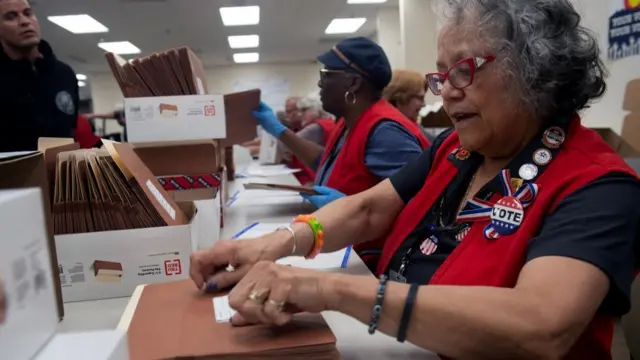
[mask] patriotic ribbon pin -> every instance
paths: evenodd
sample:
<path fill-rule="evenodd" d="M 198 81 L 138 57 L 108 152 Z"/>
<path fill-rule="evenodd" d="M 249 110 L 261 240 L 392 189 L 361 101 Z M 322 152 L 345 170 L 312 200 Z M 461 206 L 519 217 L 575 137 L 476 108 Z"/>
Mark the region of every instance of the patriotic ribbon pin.
<path fill-rule="evenodd" d="M 523 184 L 516 189 L 512 184 L 509 170 L 503 169 L 500 174 L 500 179 L 503 189 L 504 196 L 494 204 L 488 201 L 481 200 L 476 198 L 468 201 L 468 209 L 461 211 L 457 219 L 458 222 L 471 222 L 487 220 L 492 221 L 484 228 L 484 234 L 487 239 L 496 239 L 501 236 L 509 235 L 515 232 L 520 226 L 524 219 L 524 210 L 533 203 L 539 191 L 539 185 L 528 183 Z"/>

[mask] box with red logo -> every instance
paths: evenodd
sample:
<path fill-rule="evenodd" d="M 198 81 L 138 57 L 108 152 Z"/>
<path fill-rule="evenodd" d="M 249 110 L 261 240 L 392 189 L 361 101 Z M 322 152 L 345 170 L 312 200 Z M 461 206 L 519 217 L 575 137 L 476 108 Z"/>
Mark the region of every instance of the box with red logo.
<path fill-rule="evenodd" d="M 183 96 L 161 96 L 134 98 L 125 98 L 125 112 L 127 127 L 127 134 L 129 142 L 181 141 L 185 140 L 208 139 L 223 139 L 227 137 L 227 126 L 224 95 L 185 95 Z"/>
<path fill-rule="evenodd" d="M 189 271 L 189 256 L 197 244 L 199 215 L 194 202 L 177 202 L 191 222 L 184 225 L 65 235 L 55 236 L 63 298 L 64 302 L 70 302 L 122 297 L 130 296 L 138 285 L 173 281 L 187 278 Z"/>

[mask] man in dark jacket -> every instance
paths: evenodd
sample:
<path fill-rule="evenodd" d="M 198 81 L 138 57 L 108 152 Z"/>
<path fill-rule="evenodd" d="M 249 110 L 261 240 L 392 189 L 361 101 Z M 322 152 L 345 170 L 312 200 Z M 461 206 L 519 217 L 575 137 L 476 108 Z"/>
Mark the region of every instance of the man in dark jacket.
<path fill-rule="evenodd" d="M 36 150 L 39 137 L 65 137 L 72 138 L 77 119 L 77 111 L 79 98 L 77 81 L 74 71 L 67 65 L 57 60 L 49 44 L 41 39 L 39 24 L 27 0 L 0 0 L 0 127 L 0 152 L 31 150 Z"/>

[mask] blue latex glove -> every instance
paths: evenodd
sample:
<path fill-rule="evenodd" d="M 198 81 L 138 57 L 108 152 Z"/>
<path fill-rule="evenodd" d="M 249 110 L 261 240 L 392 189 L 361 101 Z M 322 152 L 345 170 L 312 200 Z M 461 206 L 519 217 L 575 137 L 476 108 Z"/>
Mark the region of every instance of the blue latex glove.
<path fill-rule="evenodd" d="M 268 133 L 278 139 L 282 133 L 287 129 L 277 118 L 273 110 L 269 106 L 262 102 L 261 101 L 259 108 L 252 112 L 254 116 L 258 121 L 259 125 Z"/>
<path fill-rule="evenodd" d="M 328 204 L 333 201 L 346 196 L 346 195 L 337 190 L 328 187 L 322 186 L 314 186 L 314 190 L 319 194 L 317 195 L 300 194 L 303 198 L 309 201 L 317 207 L 320 208 Z"/>

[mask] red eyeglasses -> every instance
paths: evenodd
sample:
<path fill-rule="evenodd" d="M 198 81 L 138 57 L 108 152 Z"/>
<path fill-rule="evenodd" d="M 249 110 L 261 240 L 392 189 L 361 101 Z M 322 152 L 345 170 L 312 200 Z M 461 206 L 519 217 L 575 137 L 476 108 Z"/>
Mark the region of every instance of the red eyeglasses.
<path fill-rule="evenodd" d="M 476 73 L 482 66 L 495 60 L 495 56 L 491 55 L 481 57 L 474 57 L 461 60 L 455 64 L 445 73 L 440 73 L 438 72 L 425 74 L 428 87 L 434 95 L 441 95 L 445 81 L 448 79 L 453 87 L 457 89 L 463 89 L 472 84 Z"/>

